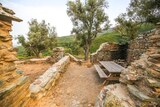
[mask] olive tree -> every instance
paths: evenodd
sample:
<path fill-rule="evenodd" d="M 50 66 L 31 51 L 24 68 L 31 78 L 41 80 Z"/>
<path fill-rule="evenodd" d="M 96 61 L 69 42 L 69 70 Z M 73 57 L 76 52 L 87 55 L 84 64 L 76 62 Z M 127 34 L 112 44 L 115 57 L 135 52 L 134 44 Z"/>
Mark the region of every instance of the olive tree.
<path fill-rule="evenodd" d="M 105 13 L 105 10 L 108 6 L 106 1 L 104 0 L 86 0 L 83 2 L 79 0 L 74 0 L 76 1 L 68 1 L 67 6 L 67 13 L 69 17 L 70 17 L 73 24 L 72 34 L 75 34 L 76 38 L 76 39 L 80 41 L 80 46 L 83 47 L 85 56 L 85 60 L 88 60 L 89 57 L 90 47 L 92 43 L 92 42 L 100 31 L 105 28 L 107 29 L 109 25 L 108 17 Z"/>
<path fill-rule="evenodd" d="M 17 37 L 19 43 L 24 47 L 29 56 L 33 55 L 39 57 L 39 54 L 43 51 L 49 49 L 51 49 L 56 46 L 57 43 L 56 38 L 57 34 L 55 30 L 55 27 L 49 27 L 51 26 L 44 21 L 44 19 L 41 23 L 37 23 L 39 22 L 35 19 L 32 19 L 29 23 L 29 29 L 27 41 L 22 34 Z"/>

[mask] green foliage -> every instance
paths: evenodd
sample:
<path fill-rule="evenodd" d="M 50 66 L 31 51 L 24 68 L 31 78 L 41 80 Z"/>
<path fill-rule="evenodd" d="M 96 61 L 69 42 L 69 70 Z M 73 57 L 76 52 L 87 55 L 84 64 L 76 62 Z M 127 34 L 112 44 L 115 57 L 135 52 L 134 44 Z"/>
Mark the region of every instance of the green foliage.
<path fill-rule="evenodd" d="M 119 32 L 121 36 L 128 36 L 130 40 L 134 39 L 138 35 L 138 31 L 140 27 L 139 24 L 140 23 L 138 23 L 129 17 L 125 14 L 121 14 L 114 20 L 117 22 L 117 26 L 115 27 L 115 31 Z"/>
<path fill-rule="evenodd" d="M 138 21 L 144 23 L 144 22 L 146 23 L 150 23 L 157 24 L 155 23 L 160 22 L 160 1 L 158 0 L 131 0 L 130 5 L 128 9 L 128 15 Z"/>
<path fill-rule="evenodd" d="M 108 17 L 105 13 L 105 9 L 107 6 L 107 4 L 105 0 L 85 0 L 85 2 L 81 2 L 80 0 L 76 0 L 74 1 L 68 1 L 67 6 L 67 13 L 69 17 L 70 17 L 73 24 L 73 28 L 72 33 L 75 34 L 77 40 L 80 45 L 84 50 L 85 54 L 85 60 L 87 60 L 88 59 L 90 46 L 97 35 L 98 32 L 101 32 L 102 28 L 102 25 L 104 25 L 104 28 L 108 28 L 109 24 Z"/>
<path fill-rule="evenodd" d="M 91 46 L 91 51 L 92 53 L 96 51 L 102 43 L 106 42 L 111 43 L 124 44 L 128 42 L 128 38 L 124 38 L 126 37 L 122 38 L 119 33 L 113 32 L 109 33 L 106 33 L 102 35 L 97 36 L 97 37 L 93 42 Z"/>
<path fill-rule="evenodd" d="M 52 48 L 56 46 L 57 43 L 56 36 L 57 35 L 55 31 L 55 27 L 50 27 L 50 25 L 45 23 L 44 19 L 41 23 L 38 23 L 36 19 L 32 19 L 30 23 L 29 21 L 29 28 L 28 37 L 26 41 L 23 35 L 19 35 L 17 38 L 19 42 L 24 48 L 28 56 L 34 56 L 39 57 L 40 53 L 41 53 L 47 49 L 51 50 Z"/>
<path fill-rule="evenodd" d="M 139 33 L 143 33 L 147 31 L 149 31 L 155 28 L 155 25 L 150 23 L 144 23 L 140 25 Z"/>
<path fill-rule="evenodd" d="M 25 57 L 26 56 L 24 47 L 23 46 L 20 46 L 16 47 L 18 50 L 17 54 L 18 58 L 21 57 Z"/>
<path fill-rule="evenodd" d="M 74 36 L 70 35 L 69 36 L 57 37 L 57 40 L 58 44 L 63 43 L 69 42 L 73 42 L 74 40 Z"/>
<path fill-rule="evenodd" d="M 18 49 L 17 56 L 18 59 L 28 59 L 33 57 L 27 55 L 25 48 L 22 46 L 17 46 L 16 48 Z"/>

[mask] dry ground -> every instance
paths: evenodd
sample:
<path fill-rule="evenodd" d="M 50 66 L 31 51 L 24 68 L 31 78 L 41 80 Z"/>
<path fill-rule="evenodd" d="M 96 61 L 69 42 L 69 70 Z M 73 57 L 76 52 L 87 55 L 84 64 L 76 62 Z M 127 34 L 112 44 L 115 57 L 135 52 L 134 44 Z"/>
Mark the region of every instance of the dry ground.
<path fill-rule="evenodd" d="M 44 63 L 40 63 L 36 64 L 37 63 L 33 63 L 31 64 L 18 64 L 17 67 L 19 70 L 23 70 L 24 71 L 24 75 L 26 75 L 30 77 L 31 82 L 32 82 L 36 79 L 48 69 L 51 65 L 51 64 Z"/>
<path fill-rule="evenodd" d="M 102 84 L 103 80 L 100 80 L 98 75 L 93 66 L 89 68 L 88 67 L 84 65 L 80 66 L 74 63 L 71 63 L 67 69 L 67 70 L 63 75 L 58 82 L 56 86 L 51 89 L 49 94 L 41 99 L 37 102 L 33 104 L 30 104 L 29 107 L 93 107 L 95 103 L 97 95 L 98 95 L 102 87 Z"/>

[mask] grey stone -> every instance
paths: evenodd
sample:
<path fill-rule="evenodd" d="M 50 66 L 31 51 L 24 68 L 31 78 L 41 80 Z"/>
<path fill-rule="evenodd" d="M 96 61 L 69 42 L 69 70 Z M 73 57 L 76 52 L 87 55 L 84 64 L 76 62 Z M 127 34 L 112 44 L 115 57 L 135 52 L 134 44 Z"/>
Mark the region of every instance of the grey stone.
<path fill-rule="evenodd" d="M 155 43 L 158 45 L 156 46 L 160 46 L 160 42 Z"/>
<path fill-rule="evenodd" d="M 29 76 L 23 76 L 19 78 L 17 82 L 17 85 L 22 85 L 23 84 L 27 81 L 28 77 Z"/>
<path fill-rule="evenodd" d="M 2 80 L 0 80 L 0 88 L 2 86 L 4 81 Z"/>
<path fill-rule="evenodd" d="M 16 72 L 18 74 L 23 74 L 24 71 L 22 70 L 17 69 Z"/>
<path fill-rule="evenodd" d="M 154 79 L 147 79 L 147 81 L 149 84 L 149 86 L 153 87 L 160 88 L 160 81 L 158 81 Z"/>
<path fill-rule="evenodd" d="M 41 87 L 38 85 L 31 84 L 29 88 L 30 92 L 32 93 L 36 93 L 40 92 Z"/>
<path fill-rule="evenodd" d="M 127 85 L 127 87 L 130 93 L 136 97 L 143 101 L 155 101 L 155 99 L 150 97 L 146 95 L 135 87 L 134 85 Z"/>

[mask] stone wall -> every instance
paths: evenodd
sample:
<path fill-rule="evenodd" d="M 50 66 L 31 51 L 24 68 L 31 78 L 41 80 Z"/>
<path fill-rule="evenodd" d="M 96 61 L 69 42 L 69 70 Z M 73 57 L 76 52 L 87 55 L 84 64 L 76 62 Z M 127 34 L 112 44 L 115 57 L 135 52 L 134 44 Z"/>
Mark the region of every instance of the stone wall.
<path fill-rule="evenodd" d="M 130 66 L 129 66 L 124 70 L 122 72 L 120 76 L 120 83 L 119 85 L 125 89 L 125 92 L 117 90 L 118 85 L 109 85 L 103 90 L 101 91 L 105 91 L 105 94 L 100 94 L 98 101 L 97 99 L 97 103 L 96 107 L 109 107 L 106 105 L 112 105 L 112 107 L 116 107 L 116 105 L 117 104 L 120 105 L 120 107 L 160 107 L 160 102 L 159 104 L 160 98 L 160 22 L 157 26 L 156 30 L 153 32 L 151 32 L 149 37 L 148 42 L 149 43 L 151 44 L 147 50 L 146 48 L 146 52 L 141 55 L 139 60 L 134 60 L 136 61 L 132 62 Z M 112 95 L 109 97 L 113 96 L 111 100 L 107 98 L 108 95 Z M 119 96 L 125 96 L 123 95 L 127 96 L 124 98 Z M 128 104 L 124 106 L 124 102 Z M 112 103 L 111 102 L 115 102 L 117 103 Z M 115 91 L 113 94 L 113 90 Z M 107 101 L 110 100 L 110 102 L 109 102 Z M 128 94 L 128 95 L 126 94 L 127 92 Z"/>
<path fill-rule="evenodd" d="M 52 66 L 43 74 L 31 84 L 29 88 L 30 92 L 30 97 L 34 99 L 39 99 L 47 94 L 48 90 L 50 90 L 55 84 L 59 78 L 61 74 L 65 71 L 66 66 L 68 65 L 70 61 L 70 57 L 68 56 L 66 56 L 64 57 Z"/>
<path fill-rule="evenodd" d="M 55 49 L 54 47 L 52 54 L 47 60 L 48 62 L 53 63 L 58 62 L 64 55 L 64 48 L 62 47 L 56 47 Z"/>
<path fill-rule="evenodd" d="M 91 54 L 90 59 L 91 63 L 95 63 L 102 60 L 112 60 L 112 54 L 113 52 L 117 52 L 118 50 L 118 45 L 113 43 L 106 43 L 108 42 L 101 44 L 99 48 L 96 52 Z"/>
<path fill-rule="evenodd" d="M 127 60 L 127 61 L 129 64 L 135 60 L 139 59 L 141 55 L 145 52 L 146 52 L 147 49 L 152 45 L 149 41 L 149 37 L 154 34 L 155 28 L 154 30 L 146 32 L 146 33 L 140 35 L 135 39 L 131 41 L 130 41 L 128 49 Z"/>
<path fill-rule="evenodd" d="M 24 76 L 16 72 L 16 68 L 14 62 L 16 59 L 17 61 L 15 50 L 12 45 L 12 35 L 11 37 L 10 32 L 12 29 L 12 21 L 22 21 L 22 20 L 14 16 L 15 13 L 11 10 L 5 7 L 3 7 L 0 3 L 0 106 L 3 107 L 20 107 L 21 105 L 26 103 L 25 98 L 29 92 L 28 91 L 29 81 L 27 76 Z"/>

